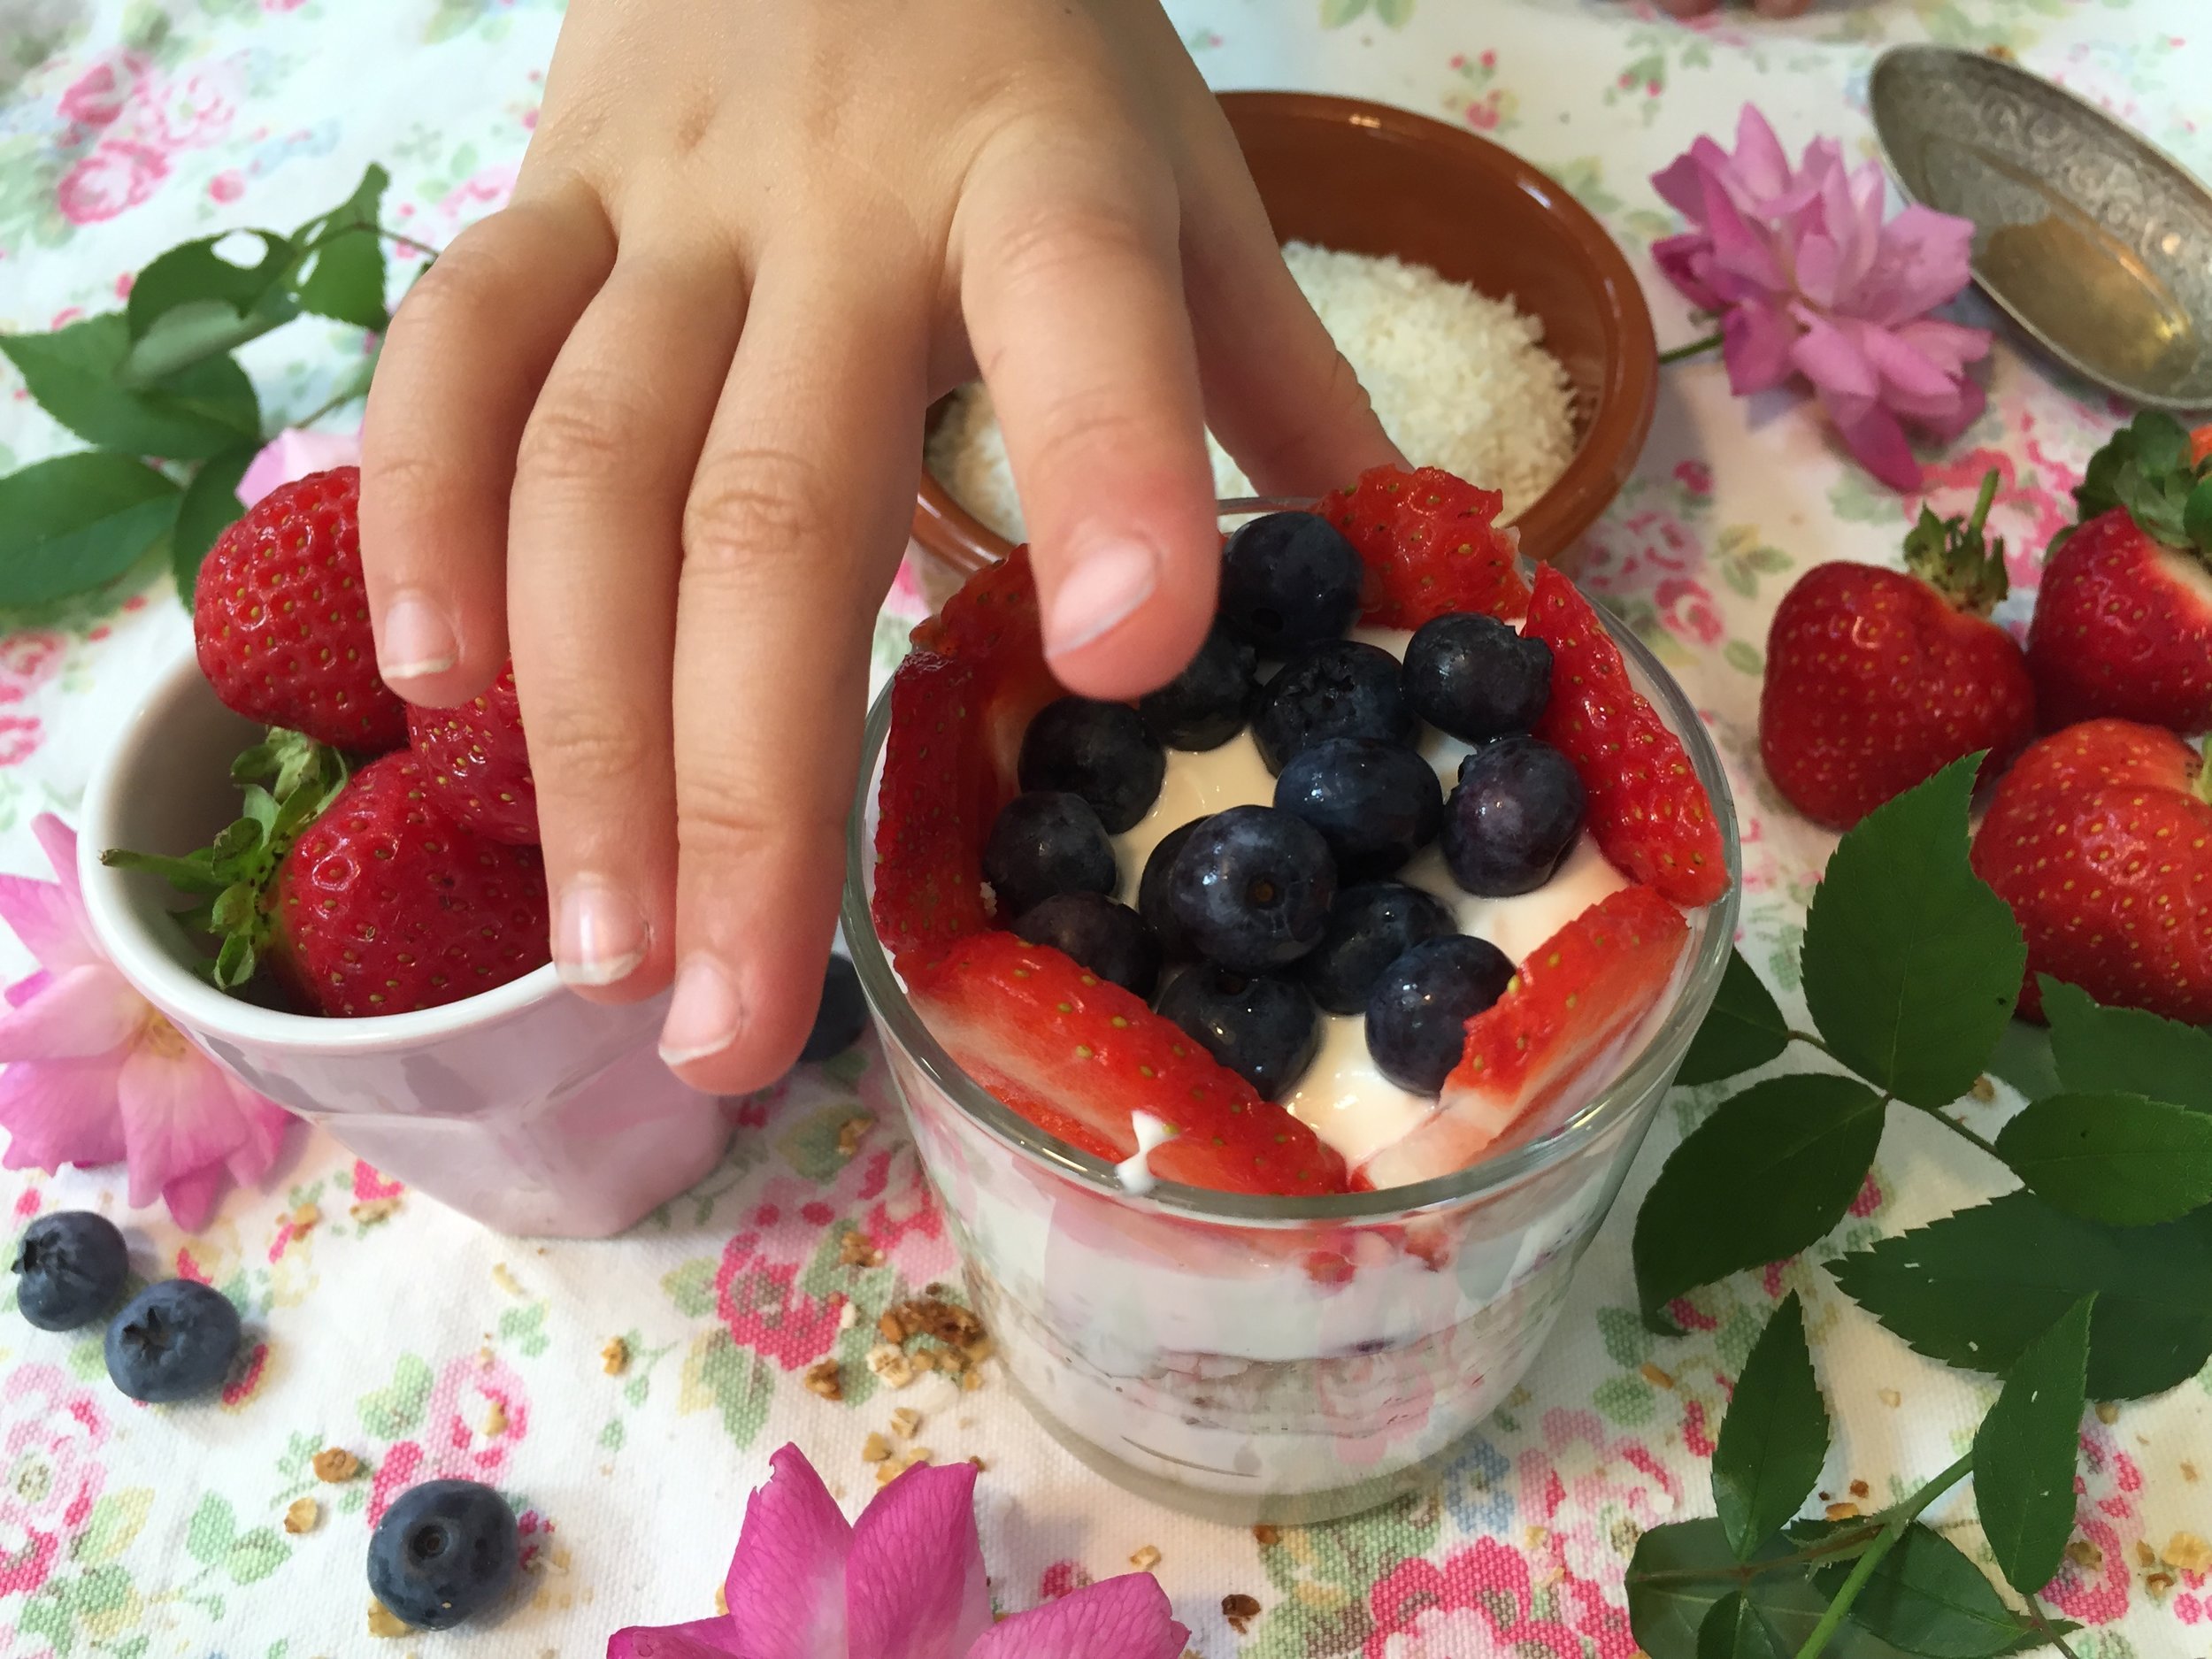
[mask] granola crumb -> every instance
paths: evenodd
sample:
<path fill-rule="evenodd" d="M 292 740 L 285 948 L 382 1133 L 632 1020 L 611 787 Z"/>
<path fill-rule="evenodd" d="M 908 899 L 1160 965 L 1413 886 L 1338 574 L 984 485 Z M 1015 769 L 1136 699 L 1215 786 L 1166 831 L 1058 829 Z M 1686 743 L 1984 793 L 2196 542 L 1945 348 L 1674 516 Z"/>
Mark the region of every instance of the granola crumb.
<path fill-rule="evenodd" d="M 2200 1480 L 2200 1473 L 2195 1464 L 2192 1462 L 2185 1460 L 2179 1465 L 2181 1476 L 2185 1482 L 2193 1484 Z"/>
<path fill-rule="evenodd" d="M 1886 1407 L 1895 1409 L 1901 1405 L 1901 1393 L 1895 1388 L 1885 1386 L 1878 1391 L 1878 1397 Z"/>
<path fill-rule="evenodd" d="M 1220 1605 L 1225 1620 L 1236 1633 L 1241 1635 L 1247 1632 L 1250 1620 L 1261 1612 L 1261 1605 L 1257 1599 L 1247 1594 L 1233 1593 L 1223 1597 Z"/>
<path fill-rule="evenodd" d="M 987 1471 L 987 1464 L 981 1455 L 972 1453 L 966 1460 L 979 1472 Z"/>
<path fill-rule="evenodd" d="M 967 1371 L 963 1378 L 961 1386 L 965 1392 L 979 1392 L 985 1386 L 983 1373 L 979 1370 L 972 1370 Z"/>
<path fill-rule="evenodd" d="M 495 1398 L 489 1402 L 486 1415 L 484 1434 L 487 1439 L 496 1439 L 504 1433 L 508 1426 L 508 1417 L 503 1402 Z"/>
<path fill-rule="evenodd" d="M 1863 1479 L 1855 1479 L 1849 1483 L 1848 1491 L 1851 1497 L 1859 1500 L 1864 1500 L 1869 1497 L 1870 1491 L 1870 1484 Z"/>
<path fill-rule="evenodd" d="M 342 1483 L 353 1478 L 361 1469 L 360 1460 L 351 1452 L 342 1448 L 331 1447 L 316 1453 L 311 1460 L 311 1470 L 319 1479 L 327 1483 Z"/>
<path fill-rule="evenodd" d="M 1131 1566 L 1140 1571 L 1148 1571 L 1157 1565 L 1162 1558 L 1162 1552 L 1155 1546 L 1148 1544 L 1136 1550 L 1128 1559 Z"/>
<path fill-rule="evenodd" d="M 725 1585 L 717 1584 L 714 1592 L 714 1603 L 718 1615 L 726 1617 L 729 1615 Z"/>
<path fill-rule="evenodd" d="M 2093 1406 L 2094 1412 L 2100 1422 L 2108 1425 L 2116 1422 L 2119 1415 L 2119 1408 L 2116 1403 L 2109 1402 L 2100 1402 Z"/>
<path fill-rule="evenodd" d="M 1850 1502 L 1836 1502 L 1827 1504 L 1825 1511 L 1826 1518 L 1831 1521 L 1848 1520 L 1858 1517 L 1862 1513 L 1859 1504 Z"/>
<path fill-rule="evenodd" d="M 839 1155 L 849 1158 L 856 1154 L 861 1140 L 875 1122 L 872 1117 L 863 1114 L 849 1119 L 841 1125 L 837 1135 L 836 1145 Z"/>
<path fill-rule="evenodd" d="M 875 1480 L 879 1488 L 886 1486 L 904 1471 L 907 1465 L 902 1459 L 891 1458 L 875 1465 Z"/>
<path fill-rule="evenodd" d="M 885 1343 L 895 1345 L 904 1342 L 907 1333 L 901 1322 L 893 1311 L 887 1310 L 879 1316 L 877 1325 L 879 1334 Z"/>
<path fill-rule="evenodd" d="M 842 1400 L 841 1364 L 836 1359 L 829 1358 L 815 1363 L 804 1372 L 803 1384 L 808 1390 L 826 1401 L 835 1402 Z"/>
<path fill-rule="evenodd" d="M 630 1358 L 630 1351 L 626 1340 L 618 1335 L 609 1339 L 601 1350 L 602 1367 L 605 1375 L 620 1376 L 626 1370 Z"/>
<path fill-rule="evenodd" d="M 928 1447 L 918 1445 L 910 1448 L 906 1455 L 906 1463 L 909 1467 L 918 1464 L 929 1464 L 933 1461 L 934 1454 Z"/>
<path fill-rule="evenodd" d="M 1675 1379 L 1672 1375 L 1654 1363 L 1645 1362 L 1640 1368 L 1640 1373 L 1645 1381 L 1656 1387 L 1671 1390 L 1675 1386 Z"/>
<path fill-rule="evenodd" d="M 881 1265 L 884 1258 L 881 1251 L 873 1245 L 867 1236 L 856 1228 L 848 1228 L 841 1237 L 839 1249 L 839 1263 L 845 1266 L 871 1267 Z"/>
<path fill-rule="evenodd" d="M 2069 1540 L 2064 1548 L 2065 1557 L 2093 1578 L 2102 1571 L 2104 1556 L 2102 1549 L 2093 1541 L 2084 1538 L 2077 1537 Z"/>
<path fill-rule="evenodd" d="M 911 1441 L 915 1437 L 922 1420 L 920 1414 L 912 1409 L 903 1407 L 894 1410 L 890 1418 L 890 1427 L 894 1434 L 902 1440 Z"/>
<path fill-rule="evenodd" d="M 888 1460 L 892 1455 L 889 1443 L 881 1432 L 871 1432 L 864 1442 L 860 1455 L 864 1462 L 877 1463 Z"/>
<path fill-rule="evenodd" d="M 1279 1542 L 1281 1534 L 1279 1528 L 1270 1524 L 1256 1524 L 1251 1530 L 1255 1541 L 1263 1548 L 1271 1547 Z"/>
<path fill-rule="evenodd" d="M 288 1219 L 294 1237 L 303 1236 L 314 1229 L 323 1218 L 319 1204 L 310 1202 L 296 1206 L 290 1213 Z"/>
<path fill-rule="evenodd" d="M 1985 1074 L 1977 1078 L 1970 1090 L 1970 1096 L 1978 1102 L 1985 1104 L 1993 1102 L 1996 1098 L 1996 1089 L 1992 1079 Z"/>
<path fill-rule="evenodd" d="M 509 1294 L 519 1297 L 526 1294 L 524 1288 L 504 1262 L 495 1263 L 491 1271 L 491 1279 L 498 1287 Z"/>
<path fill-rule="evenodd" d="M 288 1507 L 283 1518 L 283 1528 L 288 1534 L 299 1535 L 312 1531 L 319 1519 L 320 1506 L 312 1496 L 303 1496 L 296 1500 Z"/>
<path fill-rule="evenodd" d="M 837 1328 L 841 1332 L 850 1330 L 857 1325 L 859 1316 L 857 1305 L 849 1299 L 841 1302 Z"/>
<path fill-rule="evenodd" d="M 2143 1582 L 2145 1589 L 2154 1601 L 2162 1602 L 2177 1584 L 2175 1575 L 2162 1571 L 2150 1572 L 2145 1576 Z"/>
<path fill-rule="evenodd" d="M 939 1350 L 924 1348 L 909 1355 L 909 1361 L 913 1372 L 918 1375 L 938 1370 Z"/>
<path fill-rule="evenodd" d="M 2164 1564 L 2185 1572 L 2200 1574 L 2212 1571 L 2212 1544 L 2201 1536 L 2187 1532 L 2175 1532 L 2161 1553 Z"/>
<path fill-rule="evenodd" d="M 380 1601 L 373 1600 L 367 1610 L 367 1631 L 371 1636 L 386 1639 L 401 1638 L 413 1633 L 413 1628 L 401 1620 Z"/>
<path fill-rule="evenodd" d="M 870 1371 L 893 1390 L 902 1389 L 912 1383 L 914 1372 L 907 1356 L 897 1348 L 888 1344 L 880 1344 L 869 1350 L 866 1360 Z"/>
<path fill-rule="evenodd" d="M 400 1208 L 400 1197 L 392 1195 L 358 1202 L 350 1206 L 349 1214 L 357 1225 L 365 1227 L 384 1222 Z"/>
<path fill-rule="evenodd" d="M 2132 1546 L 2138 1566 L 2147 1571 L 2157 1565 L 2156 1553 L 2146 1540 L 2137 1540 Z"/>

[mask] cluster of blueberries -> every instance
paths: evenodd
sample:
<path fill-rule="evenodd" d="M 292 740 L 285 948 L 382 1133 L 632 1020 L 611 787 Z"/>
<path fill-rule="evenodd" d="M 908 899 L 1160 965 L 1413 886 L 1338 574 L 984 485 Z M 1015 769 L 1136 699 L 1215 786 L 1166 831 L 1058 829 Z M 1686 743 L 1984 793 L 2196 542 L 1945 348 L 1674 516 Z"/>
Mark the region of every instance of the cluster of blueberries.
<path fill-rule="evenodd" d="M 1550 648 L 1487 615 L 1437 617 L 1413 634 L 1402 664 L 1379 647 L 1343 637 L 1358 616 L 1364 571 L 1355 548 L 1325 518 L 1283 511 L 1248 521 L 1226 544 L 1216 627 L 1188 669 L 1133 706 L 1065 696 L 1039 710 L 1020 747 L 1018 795 L 993 824 L 982 861 L 1000 914 L 1018 937 L 1053 947 L 1147 1000 L 1265 1096 L 1279 1099 L 1309 1067 L 1321 1041 L 1318 1011 L 1363 1015 L 1375 1066 L 1401 1088 L 1434 1094 L 1461 1055 L 1465 1022 L 1500 998 L 1516 970 L 1494 945 L 1458 933 L 1451 911 L 1432 894 L 1389 878 L 1433 841 L 1456 884 L 1476 895 L 1503 897 L 1541 887 L 1574 845 L 1586 815 L 1585 791 L 1568 757 L 1530 734 L 1550 695 Z M 1135 826 L 1158 799 L 1169 749 L 1212 750 L 1247 728 L 1276 781 L 1272 805 L 1240 805 L 1179 826 L 1159 841 L 1141 873 L 1135 908 L 1114 899 L 1121 879 L 1110 837 Z M 1423 722 L 1471 746 L 1449 794 L 1417 746 Z"/>
<path fill-rule="evenodd" d="M 446 1629 L 489 1607 L 505 1595 L 519 1569 L 519 1530 L 511 1509 L 495 1490 L 474 1481 L 441 1480 L 416 1486 L 391 1503 L 371 1538 L 367 1571 L 373 1593 L 399 1618 L 421 1629 Z M 139 1402 L 173 1402 L 212 1393 L 224 1384 L 242 1343 L 241 1317 L 233 1302 L 215 1289 L 188 1279 L 154 1283 L 132 1298 L 109 1322 L 104 1343 L 107 1370 L 117 1389 Z M 18 1309 L 29 1324 L 50 1332 L 73 1331 L 100 1319 L 121 1300 L 130 1273 L 127 1242 L 112 1223 L 91 1211 L 57 1211 L 35 1219 L 23 1233 L 13 1264 Z"/>

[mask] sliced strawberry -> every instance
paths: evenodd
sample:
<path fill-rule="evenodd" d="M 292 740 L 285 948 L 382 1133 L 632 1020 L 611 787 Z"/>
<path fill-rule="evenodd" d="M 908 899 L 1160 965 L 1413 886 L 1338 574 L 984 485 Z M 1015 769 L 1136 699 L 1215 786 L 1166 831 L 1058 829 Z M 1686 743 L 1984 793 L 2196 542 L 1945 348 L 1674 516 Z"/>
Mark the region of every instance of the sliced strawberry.
<path fill-rule="evenodd" d="M 1629 680 L 1625 664 L 1589 603 L 1567 578 L 1548 566 L 1539 570 L 1524 634 L 1543 640 L 1554 652 L 1550 701 L 1535 734 L 1569 755 L 1588 796 L 1587 826 L 1615 866 L 1679 904 L 1701 905 L 1718 898 L 1728 885 L 1724 853 L 1712 804 L 1679 740 Z"/>
<path fill-rule="evenodd" d="M 989 820 L 980 819 L 982 756 L 974 669 L 931 651 L 916 649 L 902 661 L 891 683 L 891 718 L 883 777 L 878 795 L 877 860 L 872 911 L 877 930 L 900 971 L 906 972 L 961 937 L 979 932 L 988 925 L 981 892 L 980 848 Z"/>
<path fill-rule="evenodd" d="M 1151 1156 L 1148 1167 L 1161 1179 L 1224 1191 L 1286 1196 L 1344 1191 L 1343 1161 L 1289 1112 L 1264 1100 L 1133 995 L 1087 972 L 1060 952 L 993 931 L 960 941 L 937 963 L 909 979 L 912 998 L 936 1037 L 969 1073 L 1006 1103 L 1057 1134 L 1071 1119 L 1084 1131 L 1077 1144 L 1102 1157 L 1127 1158 L 1137 1150 L 1131 1113 L 1147 1110 L 1167 1123 L 1176 1136 Z"/>
<path fill-rule="evenodd" d="M 1412 472 L 1379 466 L 1325 498 L 1318 510 L 1355 545 L 1368 570 L 1363 623 L 1411 630 L 1440 615 L 1474 611 L 1509 619 L 1520 618 L 1528 606 L 1529 588 L 1519 570 L 1517 536 L 1494 526 L 1503 498 L 1433 467 Z"/>
<path fill-rule="evenodd" d="M 915 646 L 969 665 L 975 673 L 975 695 L 984 713 L 980 752 L 990 763 L 977 777 L 984 795 L 979 840 L 1001 806 L 1017 792 L 1017 763 L 1022 739 L 1036 710 L 1065 693 L 1048 667 L 1043 652 L 1037 595 L 1026 546 L 1016 547 L 1006 559 L 975 574 L 932 617 L 917 625 L 910 636 Z"/>
<path fill-rule="evenodd" d="M 1503 998 L 1469 1022 L 1462 1061 L 1446 1079 L 1438 1111 L 1419 1127 L 1370 1160 L 1360 1171 L 1362 1184 L 1383 1189 L 1465 1167 L 1517 1129 L 1535 1128 L 1552 1107 L 1645 1018 L 1665 993 L 1688 942 L 1688 926 L 1675 906 L 1649 888 L 1632 886 L 1591 906 L 1525 960 Z"/>

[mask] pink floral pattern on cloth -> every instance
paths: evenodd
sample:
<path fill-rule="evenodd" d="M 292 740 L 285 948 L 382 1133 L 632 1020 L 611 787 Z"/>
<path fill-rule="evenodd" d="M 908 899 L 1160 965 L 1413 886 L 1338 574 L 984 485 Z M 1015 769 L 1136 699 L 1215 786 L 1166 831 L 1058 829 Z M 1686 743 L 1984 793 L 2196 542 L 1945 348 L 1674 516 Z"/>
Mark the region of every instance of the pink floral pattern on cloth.
<path fill-rule="evenodd" d="M 1028 1418 L 994 1360 L 979 1386 L 886 1363 L 883 1316 L 916 1298 L 960 1294 L 956 1245 L 930 1194 L 872 1045 L 728 1107 L 734 1139 L 720 1169 L 619 1240 L 588 1244 L 494 1237 L 405 1188 L 322 1134 L 295 1131 L 171 1210 L 122 1164 L 44 1172 L 55 1146 L 19 1125 L 0 1161 L 0 1200 L 18 1229 L 56 1208 L 100 1209 L 123 1225 L 138 1273 L 200 1278 L 242 1309 L 249 1352 L 217 1402 L 142 1409 L 107 1385 L 97 1331 L 46 1334 L 0 1310 L 0 1655 L 405 1652 L 367 1639 L 358 1550 L 394 1494 L 437 1475 L 490 1480 L 523 1517 L 530 1571 L 502 1619 L 451 1641 L 477 1659 L 600 1655 L 617 1629 L 726 1632 L 732 1544 L 780 1446 L 802 1448 L 844 1527 L 869 1509 L 882 1469 L 927 1454 L 925 1485 L 968 1484 L 988 1596 L 1009 1613 L 1072 1603 L 1149 1559 L 1184 1638 L 1168 1659 L 1631 1659 L 1622 1573 L 1643 1530 L 1708 1512 L 1712 1440 L 1752 1340 L 1782 1294 L 1798 1290 L 1839 1433 L 1834 1479 L 1882 1494 L 1949 1463 L 1987 1387 L 1913 1356 L 1838 1294 L 1811 1254 L 1679 1302 L 1682 1339 L 1653 1338 L 1635 1317 L 1626 1227 L 1653 1167 L 1699 1110 L 1687 1094 L 1668 1106 L 1532 1372 L 1425 1492 L 1347 1523 L 1250 1531 L 1194 1521 L 1103 1485 Z M 239 225 L 296 226 L 343 197 L 372 159 L 393 170 L 385 222 L 435 245 L 505 201 L 535 120 L 560 0 L 20 0 L 0 20 L 0 332 L 35 331 L 115 304 L 129 274 L 165 246 Z M 1875 50 L 1903 41 L 2002 49 L 2130 118 L 2198 172 L 2212 174 L 2200 89 L 2212 77 L 2212 35 L 2190 0 L 1856 0 L 1777 25 L 1733 4 L 1686 27 L 1650 0 L 1502 5 L 1471 0 L 1167 0 L 1202 69 L 1221 84 L 1302 85 L 1394 101 L 1513 147 L 1577 194 L 1628 250 L 1668 347 L 1709 331 L 1651 255 L 1687 223 L 1648 179 L 1702 137 L 1733 150 L 1736 111 L 1756 103 L 1789 157 L 1824 134 L 1855 165 L 1870 154 L 1863 88 Z M 1795 1014 L 1794 950 L 1830 839 L 1776 804 L 1755 764 L 1756 694 L 1773 605 L 1804 568 L 1839 557 L 1892 564 L 1920 505 L 1955 513 L 1993 465 L 2019 621 L 2085 459 L 2122 414 L 1999 334 L 1965 376 L 1986 403 L 1901 493 L 1858 465 L 1810 398 L 1735 396 L 1719 359 L 1671 367 L 1648 450 L 1584 547 L 1583 579 L 1682 679 L 1727 757 L 1747 856 L 1743 949 Z M 2085 1423 L 2077 1550 L 2046 1599 L 2082 1624 L 2080 1659 L 2203 1659 L 2212 1584 L 2160 1556 L 2209 1528 L 2212 1377 Z M 138 588 L 4 620 L 0 669 L 0 880 L 57 889 L 39 815 L 73 820 L 90 763 L 189 634 L 164 577 Z M 1856 1248 L 1916 1214 L 1989 1190 L 1970 1151 L 1927 1140 L 1893 1147 L 1827 1248 Z M 303 321 L 250 349 L 271 435 L 323 403 L 359 367 L 370 342 L 358 331 Z M 72 447 L 0 362 L 0 474 Z M 910 559 L 887 594 L 873 634 L 878 684 L 943 584 Z M 346 458 L 348 411 L 280 443 L 248 486 Z M 0 984 L 55 971 L 0 930 Z M 359 1461 L 349 1479 L 319 1479 L 314 1459 L 334 1448 Z M 1955 320 L 1978 329 L 1995 320 L 1970 294 Z M 285 1530 L 302 1499 L 316 1506 L 313 1531 Z"/>

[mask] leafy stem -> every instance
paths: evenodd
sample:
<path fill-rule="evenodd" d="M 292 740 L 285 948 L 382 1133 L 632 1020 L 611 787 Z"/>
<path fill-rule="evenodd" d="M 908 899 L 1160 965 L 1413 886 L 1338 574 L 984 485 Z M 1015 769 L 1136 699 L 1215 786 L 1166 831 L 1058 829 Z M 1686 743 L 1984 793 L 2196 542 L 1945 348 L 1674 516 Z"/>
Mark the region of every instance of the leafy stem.
<path fill-rule="evenodd" d="M 1660 353 L 1657 360 L 1663 366 L 1703 354 L 1724 343 L 1724 335 L 1718 332 L 1700 340 Z"/>
<path fill-rule="evenodd" d="M 1886 1516 L 1870 1517 L 1863 1525 L 1837 1532 L 1788 1554 L 1717 1567 L 1691 1567 L 1644 1570 L 1638 1574 L 1640 1583 L 1721 1581 L 1741 1583 L 1775 1572 L 1809 1566 L 1866 1548 L 1885 1531 Z"/>
<path fill-rule="evenodd" d="M 442 255 L 442 250 L 380 224 L 375 228 L 378 234 L 397 246 L 434 260 Z"/>
<path fill-rule="evenodd" d="M 2004 1162 L 2003 1156 L 1993 1143 L 1940 1110 L 1928 1110 L 1924 1115 L 1999 1162 Z"/>
<path fill-rule="evenodd" d="M 1880 1564 L 1923 1510 L 1969 1473 L 1973 1463 L 1970 1450 L 1898 1505 L 1885 1512 L 1887 1518 L 1879 1534 L 1857 1562 L 1796 1655 L 1796 1659 L 1817 1659 Z"/>

